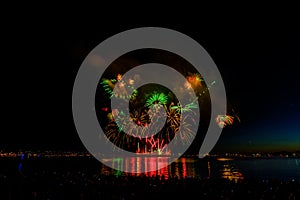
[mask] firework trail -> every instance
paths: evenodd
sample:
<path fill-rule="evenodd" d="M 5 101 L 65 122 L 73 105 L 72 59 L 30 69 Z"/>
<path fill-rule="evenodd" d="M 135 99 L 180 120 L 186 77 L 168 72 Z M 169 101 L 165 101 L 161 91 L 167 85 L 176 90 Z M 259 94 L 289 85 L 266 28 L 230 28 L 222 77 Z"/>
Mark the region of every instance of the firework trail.
<path fill-rule="evenodd" d="M 162 139 L 156 138 L 156 140 L 153 136 L 149 138 L 146 138 L 146 145 L 149 145 L 150 143 L 150 151 L 155 152 L 153 151 L 157 151 L 159 153 L 157 154 L 162 154 L 165 149 L 166 149 L 167 145 L 164 141 L 164 139 Z"/>
<path fill-rule="evenodd" d="M 191 116 L 187 115 L 186 117 L 182 119 L 180 128 L 178 132 L 179 136 L 180 136 L 180 140 L 178 140 L 184 144 L 191 144 L 192 140 L 195 136 L 196 133 L 195 132 L 191 130 L 191 128 L 195 123 L 193 116 Z"/>
<path fill-rule="evenodd" d="M 181 106 L 178 102 L 178 105 L 176 106 L 172 106 L 171 109 L 175 109 L 181 112 L 192 112 L 194 108 L 195 109 L 199 107 L 198 106 L 196 102 L 199 100 L 197 99 L 196 99 L 190 103 L 186 104 L 187 105 Z"/>
<path fill-rule="evenodd" d="M 240 118 L 236 113 L 234 109 L 232 109 L 232 111 L 235 117 L 238 121 L 239 122 L 241 122 Z"/>

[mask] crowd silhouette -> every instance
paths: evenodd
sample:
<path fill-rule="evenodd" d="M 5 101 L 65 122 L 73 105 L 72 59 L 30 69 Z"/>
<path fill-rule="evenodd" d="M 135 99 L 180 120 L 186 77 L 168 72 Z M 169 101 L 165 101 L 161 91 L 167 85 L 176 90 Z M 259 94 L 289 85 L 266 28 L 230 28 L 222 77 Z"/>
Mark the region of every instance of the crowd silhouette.
<path fill-rule="evenodd" d="M 28 173 L 0 174 L 1 199 L 27 199 L 43 199 L 47 200 L 58 199 L 56 200 L 65 199 L 79 200 L 108 199 L 124 200 L 143 199 L 147 200 L 162 199 L 240 199 L 246 200 L 249 199 L 300 199 L 300 184 L 295 180 L 286 181 L 275 179 L 261 180 L 263 179 L 244 179 L 236 181 L 222 178 L 184 177 L 186 178 L 174 177 L 169 177 L 166 179 L 163 175 L 148 177 L 142 174 L 138 175 L 121 175 L 117 176 L 112 174 L 106 175 L 96 172 L 73 170 L 58 171 L 54 170 L 40 170 Z"/>

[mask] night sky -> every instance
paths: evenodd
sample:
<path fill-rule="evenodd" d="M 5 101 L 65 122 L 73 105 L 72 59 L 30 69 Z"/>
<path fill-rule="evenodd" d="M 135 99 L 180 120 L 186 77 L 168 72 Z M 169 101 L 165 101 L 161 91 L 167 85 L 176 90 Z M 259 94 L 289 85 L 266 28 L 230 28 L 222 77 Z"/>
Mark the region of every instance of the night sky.
<path fill-rule="evenodd" d="M 299 121 L 300 105 L 300 75 L 300 33 L 297 29 L 298 24 L 295 16 L 291 15 L 284 18 L 271 16 L 254 18 L 250 17 L 239 19 L 235 17 L 208 21 L 184 19 L 171 21 L 167 20 L 151 20 L 139 21 L 133 20 L 122 22 L 117 21 L 93 23 L 83 20 L 72 18 L 64 20 L 46 20 L 42 23 L 35 18 L 21 17 L 4 24 L 4 35 L 2 45 L 4 53 L 3 69 L 8 71 L 2 74 L 2 89 L 4 102 L 3 106 L 6 111 L 2 114 L 6 120 L 0 124 L 8 127 L 1 132 L 0 149 L 17 149 L 35 150 L 40 149 L 85 150 L 76 132 L 73 121 L 71 104 L 72 98 L 72 89 L 76 74 L 84 58 L 94 47 L 107 38 L 122 31 L 137 27 L 154 26 L 169 28 L 179 31 L 191 37 L 200 43 L 212 57 L 218 67 L 224 82 L 229 103 L 240 117 L 241 122 L 225 128 L 214 150 L 216 152 L 229 152 L 276 151 L 291 151 L 300 150 L 300 125 Z"/>

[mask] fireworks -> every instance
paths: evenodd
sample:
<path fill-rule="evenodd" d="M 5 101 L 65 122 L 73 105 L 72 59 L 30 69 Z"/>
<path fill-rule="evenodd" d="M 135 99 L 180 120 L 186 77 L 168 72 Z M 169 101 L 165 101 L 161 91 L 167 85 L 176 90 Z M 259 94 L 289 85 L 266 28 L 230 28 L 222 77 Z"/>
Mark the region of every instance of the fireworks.
<path fill-rule="evenodd" d="M 153 104 L 158 104 L 162 105 L 167 103 L 168 97 L 163 93 L 155 93 L 153 94 L 148 98 L 146 102 L 146 106 L 149 106 Z"/>
<path fill-rule="evenodd" d="M 138 153 L 143 153 L 158 152 L 158 154 L 166 153 L 168 144 L 174 139 L 175 145 L 182 145 L 191 144 L 196 132 L 193 128 L 195 124 L 198 106 L 200 99 L 217 83 L 214 81 L 204 87 L 204 81 L 197 72 L 186 77 L 187 80 L 185 84 L 181 86 L 175 85 L 174 91 L 178 91 L 179 95 L 185 95 L 186 103 L 179 102 L 174 94 L 156 86 L 149 86 L 143 89 L 135 90 L 135 83 L 138 82 L 138 76 L 125 80 L 122 74 L 117 74 L 113 79 L 107 79 L 103 78 L 100 83 L 110 98 L 117 98 L 129 104 L 129 116 L 127 116 L 125 110 L 119 110 L 115 109 L 111 110 L 105 105 L 100 108 L 102 111 L 106 112 L 108 121 L 105 127 L 105 132 L 107 139 L 119 147 L 123 149 Z M 227 115 L 217 115 L 216 121 L 220 128 L 233 124 L 235 118 L 240 121 L 238 116 L 234 112 L 233 116 Z M 185 94 L 188 89 L 188 94 L 195 93 L 197 98 Z"/>
<path fill-rule="evenodd" d="M 126 116 L 124 111 L 113 109 L 110 113 L 107 107 L 102 108 L 101 110 L 107 112 L 108 124 L 105 129 L 107 138 L 117 146 L 125 148 L 130 145 L 137 151 L 162 153 L 174 137 L 179 134 L 177 143 L 181 142 L 184 144 L 191 142 L 191 139 L 194 133 L 190 129 L 191 124 L 189 118 L 193 118 L 193 110 L 198 108 L 196 99 L 182 106 L 178 101 L 177 106 L 174 107 L 176 100 L 173 95 L 162 89 L 155 87 L 155 91 L 143 93 L 138 97 L 138 91 L 134 89 L 135 78 L 133 79 L 129 78 L 126 82 L 121 74 L 117 74 L 115 79 L 102 79 L 101 84 L 111 99 L 113 97 L 126 100 L 129 99 L 130 109 L 130 116 Z M 199 74 L 192 74 L 189 78 L 193 86 L 200 85 L 201 80 Z M 187 117 L 181 119 L 183 112 L 191 114 Z M 129 93 L 133 90 L 132 94 Z"/>
<path fill-rule="evenodd" d="M 102 79 L 101 83 L 100 83 L 103 87 L 105 91 L 109 96 L 111 99 L 113 95 L 113 92 L 114 84 L 112 80 L 106 79 Z"/>
<path fill-rule="evenodd" d="M 181 112 L 191 112 L 193 108 L 194 109 L 198 108 L 196 101 L 198 99 L 194 100 L 193 102 L 189 103 L 184 106 L 176 105 L 178 106 L 173 106 L 171 107 L 172 109 L 181 110 Z"/>
<path fill-rule="evenodd" d="M 219 115 L 216 117 L 216 121 L 220 128 L 222 128 L 226 126 L 234 124 L 233 123 L 233 119 L 235 118 L 229 115 Z"/>
<path fill-rule="evenodd" d="M 116 75 L 116 79 L 108 79 L 102 78 L 100 83 L 104 89 L 104 90 L 109 96 L 109 98 L 116 97 L 116 98 L 127 99 L 132 99 L 136 97 L 137 95 L 137 90 L 134 89 L 134 81 L 133 79 L 129 79 L 128 81 L 123 80 L 121 74 Z"/>
<path fill-rule="evenodd" d="M 154 152 L 158 152 L 159 156 L 160 155 L 162 154 L 164 150 L 166 150 L 167 145 L 164 141 L 164 139 L 160 139 L 162 140 L 158 139 L 160 138 L 154 139 L 153 135 L 152 137 L 148 138 L 146 138 L 146 145 L 149 145 L 150 143 L 150 151 Z"/>
<path fill-rule="evenodd" d="M 185 85 L 189 87 L 190 85 L 194 88 L 199 87 L 202 85 L 201 82 L 202 80 L 203 82 L 203 80 L 200 75 L 201 74 L 195 73 L 194 74 L 187 76 L 187 79 L 190 84 L 191 85 L 187 84 Z"/>

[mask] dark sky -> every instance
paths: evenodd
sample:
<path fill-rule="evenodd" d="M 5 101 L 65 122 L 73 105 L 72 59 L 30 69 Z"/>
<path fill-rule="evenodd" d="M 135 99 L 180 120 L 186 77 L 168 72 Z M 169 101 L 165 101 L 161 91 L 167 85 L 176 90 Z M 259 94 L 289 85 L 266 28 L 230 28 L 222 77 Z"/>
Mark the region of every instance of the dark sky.
<path fill-rule="evenodd" d="M 2 49 L 4 50 L 4 70 L 2 82 L 4 104 L 2 104 L 5 110 L 4 114 L 6 130 L 1 132 L 0 147 L 19 149 L 60 149 L 85 150 L 78 137 L 73 122 L 71 105 L 73 84 L 77 71 L 86 55 L 97 45 L 110 36 L 132 28 L 147 26 L 155 26 L 169 28 L 179 31 L 191 37 L 200 43 L 212 57 L 217 65 L 223 78 L 229 102 L 240 116 L 241 122 L 225 129 L 214 151 L 250 151 L 261 150 L 265 151 L 290 150 L 300 150 L 300 127 L 299 123 L 300 99 L 300 81 L 299 77 L 300 69 L 300 33 L 297 27 L 299 22 L 294 14 L 283 17 L 279 16 L 254 17 L 244 16 L 220 17 L 215 20 L 198 20 L 194 17 L 190 18 L 160 20 L 156 19 L 103 22 L 101 18 L 92 22 L 75 18 L 45 20 L 43 23 L 35 17 L 22 16 L 3 25 Z"/>

